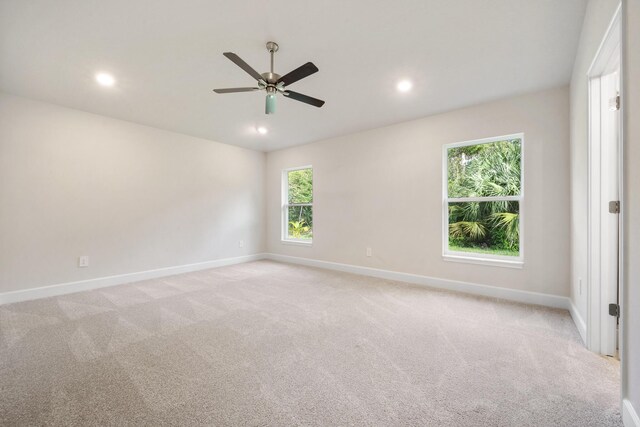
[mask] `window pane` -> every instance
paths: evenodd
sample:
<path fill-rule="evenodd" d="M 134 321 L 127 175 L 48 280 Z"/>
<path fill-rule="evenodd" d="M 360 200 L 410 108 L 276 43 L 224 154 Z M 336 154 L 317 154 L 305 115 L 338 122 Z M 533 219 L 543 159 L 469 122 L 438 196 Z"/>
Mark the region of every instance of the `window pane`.
<path fill-rule="evenodd" d="M 305 169 L 290 171 L 288 173 L 288 203 L 292 204 L 303 203 L 312 203 L 313 192 L 312 190 L 313 186 L 312 179 L 312 168 Z"/>
<path fill-rule="evenodd" d="M 312 239 L 313 229 L 313 223 L 312 206 L 290 206 L 288 209 L 288 232 L 287 237 L 293 239 L 303 239 L 308 240 Z"/>
<path fill-rule="evenodd" d="M 461 197 L 515 196 L 520 194 L 521 178 L 521 139 L 516 139 L 507 140 L 452 148 L 448 149 L 448 198 Z"/>
<path fill-rule="evenodd" d="M 519 256 L 519 201 L 501 201 L 499 202 L 479 202 L 449 203 L 448 207 L 449 217 L 449 231 L 448 240 L 449 250 L 458 252 L 468 252 L 507 256 Z"/>

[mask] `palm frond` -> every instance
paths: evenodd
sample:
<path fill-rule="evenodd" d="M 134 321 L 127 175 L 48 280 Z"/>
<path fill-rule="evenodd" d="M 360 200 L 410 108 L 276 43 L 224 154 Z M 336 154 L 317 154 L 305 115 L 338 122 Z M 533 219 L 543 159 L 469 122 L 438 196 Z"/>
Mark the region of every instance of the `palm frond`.
<path fill-rule="evenodd" d="M 484 224 L 480 222 L 464 221 L 458 221 L 460 222 L 453 223 L 449 225 L 449 233 L 451 237 L 458 238 L 470 238 L 474 240 L 478 240 L 484 238 L 486 235 L 487 230 Z"/>
<path fill-rule="evenodd" d="M 519 238 L 519 213 L 507 212 L 499 212 L 491 215 L 491 220 L 495 226 L 504 230 L 507 237 L 511 242 L 516 242 Z"/>

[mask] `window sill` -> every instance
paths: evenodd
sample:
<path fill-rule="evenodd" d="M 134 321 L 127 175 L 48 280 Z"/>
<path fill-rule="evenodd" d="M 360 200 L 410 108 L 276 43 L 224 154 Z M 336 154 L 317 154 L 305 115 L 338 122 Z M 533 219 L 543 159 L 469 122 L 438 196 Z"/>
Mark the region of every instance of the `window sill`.
<path fill-rule="evenodd" d="M 520 260 L 515 260 L 497 259 L 474 257 L 461 255 L 443 254 L 443 260 L 449 262 L 456 262 L 482 265 L 502 267 L 511 268 L 522 269 L 524 265 L 524 262 Z"/>
<path fill-rule="evenodd" d="M 312 245 L 312 241 L 296 240 L 281 239 L 281 243 L 286 245 L 301 246 L 311 247 Z"/>

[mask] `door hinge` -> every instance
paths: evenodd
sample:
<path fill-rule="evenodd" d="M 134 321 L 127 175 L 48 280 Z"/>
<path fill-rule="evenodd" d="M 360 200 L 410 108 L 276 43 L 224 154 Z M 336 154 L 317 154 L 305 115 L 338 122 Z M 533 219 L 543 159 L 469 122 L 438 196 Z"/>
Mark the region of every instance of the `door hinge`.
<path fill-rule="evenodd" d="M 614 303 L 610 304 L 609 305 L 609 315 L 612 316 L 616 317 L 620 317 L 620 307 L 618 304 Z"/>
<path fill-rule="evenodd" d="M 616 214 L 620 213 L 620 202 L 618 201 L 610 201 L 609 204 L 609 212 L 612 213 Z"/>
<path fill-rule="evenodd" d="M 615 97 L 610 99 L 609 103 L 609 107 L 611 111 L 616 111 L 620 110 L 620 95 L 618 95 Z"/>

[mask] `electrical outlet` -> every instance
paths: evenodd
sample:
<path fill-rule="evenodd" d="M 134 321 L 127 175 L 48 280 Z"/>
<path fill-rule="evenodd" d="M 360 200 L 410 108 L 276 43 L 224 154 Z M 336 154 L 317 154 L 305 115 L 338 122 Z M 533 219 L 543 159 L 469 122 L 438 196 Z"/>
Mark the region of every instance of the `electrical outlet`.
<path fill-rule="evenodd" d="M 239 248 L 243 248 L 244 246 L 244 241 L 242 240 L 241 239 L 238 243 Z"/>
<path fill-rule="evenodd" d="M 82 268 L 90 266 L 89 265 L 89 256 L 85 255 L 86 256 L 79 256 L 78 259 L 78 267 Z"/>
<path fill-rule="evenodd" d="M 369 247 L 367 247 L 366 250 L 366 255 L 367 257 L 371 257 L 372 255 L 372 249 Z"/>

